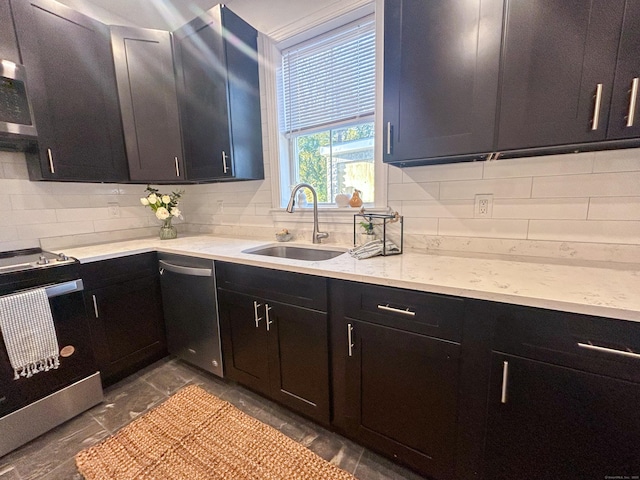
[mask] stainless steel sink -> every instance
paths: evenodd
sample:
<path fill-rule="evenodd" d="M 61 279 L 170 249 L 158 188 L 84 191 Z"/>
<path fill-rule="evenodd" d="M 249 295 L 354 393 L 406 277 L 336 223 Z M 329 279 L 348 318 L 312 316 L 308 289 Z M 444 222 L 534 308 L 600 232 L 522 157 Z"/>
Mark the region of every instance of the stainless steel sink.
<path fill-rule="evenodd" d="M 275 257 L 292 259 L 310 261 L 320 261 L 334 258 L 344 253 L 344 250 L 315 248 L 289 245 L 268 245 L 245 250 L 242 253 L 247 253 Z"/>

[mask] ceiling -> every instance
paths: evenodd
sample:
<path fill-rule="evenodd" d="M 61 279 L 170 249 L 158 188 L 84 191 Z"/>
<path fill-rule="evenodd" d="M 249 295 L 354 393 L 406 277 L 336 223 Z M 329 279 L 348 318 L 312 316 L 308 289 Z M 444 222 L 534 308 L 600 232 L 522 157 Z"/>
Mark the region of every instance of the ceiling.
<path fill-rule="evenodd" d="M 167 30 L 175 30 L 208 9 L 222 2 L 214 0 L 58 0 L 79 11 L 108 24 L 135 26 Z M 268 34 L 295 22 L 303 17 L 341 3 L 339 0 L 229 0 L 224 2 L 237 14 L 261 32 Z"/>

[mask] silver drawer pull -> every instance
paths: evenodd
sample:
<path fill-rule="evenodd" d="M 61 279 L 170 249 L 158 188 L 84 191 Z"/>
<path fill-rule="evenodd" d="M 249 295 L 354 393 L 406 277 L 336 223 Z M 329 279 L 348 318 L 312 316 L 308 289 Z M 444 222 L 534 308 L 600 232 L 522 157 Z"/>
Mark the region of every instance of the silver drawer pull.
<path fill-rule="evenodd" d="M 175 163 L 176 177 L 180 177 L 179 161 L 177 156 L 175 157 L 174 158 Z"/>
<path fill-rule="evenodd" d="M 223 152 L 222 150 L 223 173 L 226 174 L 228 171 L 227 159 L 228 157 L 227 155 L 224 150 Z"/>
<path fill-rule="evenodd" d="M 97 300 L 95 295 L 92 295 L 93 304 L 94 308 L 95 318 L 99 318 L 99 314 L 98 309 Z"/>
<path fill-rule="evenodd" d="M 262 320 L 262 317 L 259 317 L 258 314 L 258 308 L 262 305 L 256 301 L 254 301 L 254 318 L 256 326 L 257 329 L 259 326 L 259 321 Z"/>
<path fill-rule="evenodd" d="M 506 405 L 507 401 L 507 397 L 508 375 L 508 368 L 509 366 L 508 361 L 503 361 L 503 370 L 501 394 L 501 403 Z"/>
<path fill-rule="evenodd" d="M 630 351 L 626 351 L 614 349 L 591 344 L 593 343 L 577 343 L 578 347 L 586 349 L 598 351 L 631 358 L 640 359 L 640 354 Z"/>
<path fill-rule="evenodd" d="M 591 130 L 594 131 L 598 130 L 599 125 L 600 113 L 601 104 L 602 100 L 602 96 L 603 84 L 598 83 L 596 89 L 595 100 L 594 111 Z"/>
<path fill-rule="evenodd" d="M 348 339 L 348 356 L 351 357 L 353 356 L 353 348 L 354 346 L 352 333 L 353 335 L 353 327 L 351 323 L 347 324 L 348 328 L 347 327 Z"/>
<path fill-rule="evenodd" d="M 50 148 L 47 148 L 47 155 L 49 163 L 50 171 L 53 175 L 55 172 L 54 164 L 53 160 L 52 151 Z"/>
<path fill-rule="evenodd" d="M 391 126 L 391 122 L 387 122 L 387 139 L 386 154 L 389 155 L 391 154 L 391 134 L 392 130 Z"/>
<path fill-rule="evenodd" d="M 629 108 L 627 117 L 627 121 L 626 126 L 631 128 L 634 124 L 634 121 L 638 92 L 639 83 L 640 79 L 637 77 L 633 79 L 630 94 Z"/>
<path fill-rule="evenodd" d="M 273 308 L 269 306 L 269 305 L 265 303 L 265 307 L 266 323 L 266 329 L 268 333 L 270 330 L 270 326 L 273 322 L 272 320 L 271 322 L 269 315 L 269 311 Z"/>
<path fill-rule="evenodd" d="M 404 309 L 404 310 L 392 307 L 389 306 L 389 304 L 383 305 L 378 304 L 377 307 L 380 310 L 389 311 L 387 312 L 397 313 L 409 316 L 415 316 L 416 312 L 412 311 L 408 308 Z"/>

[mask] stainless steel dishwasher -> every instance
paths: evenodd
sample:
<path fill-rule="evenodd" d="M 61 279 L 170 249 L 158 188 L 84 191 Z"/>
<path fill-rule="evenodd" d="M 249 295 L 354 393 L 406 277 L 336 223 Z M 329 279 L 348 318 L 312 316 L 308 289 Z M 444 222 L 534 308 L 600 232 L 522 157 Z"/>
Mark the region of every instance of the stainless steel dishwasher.
<path fill-rule="evenodd" d="M 223 373 L 216 294 L 214 267 L 213 260 L 170 254 L 158 253 L 168 351 L 172 354 L 185 361 L 221 377 Z"/>

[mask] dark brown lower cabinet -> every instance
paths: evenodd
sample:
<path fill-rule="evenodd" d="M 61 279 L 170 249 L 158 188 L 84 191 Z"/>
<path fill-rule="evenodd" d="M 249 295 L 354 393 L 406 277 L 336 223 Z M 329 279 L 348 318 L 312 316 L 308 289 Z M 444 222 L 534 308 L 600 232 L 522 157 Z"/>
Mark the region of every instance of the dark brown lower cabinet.
<path fill-rule="evenodd" d="M 455 478 L 461 357 L 460 337 L 465 301 L 450 297 L 347 282 L 332 282 L 330 292 L 332 303 L 332 347 L 334 394 L 334 424 L 341 432 L 359 442 L 434 478 L 446 480 Z"/>
<path fill-rule="evenodd" d="M 640 472 L 640 384 L 505 354 L 494 353 L 492 361 L 485 475 L 486 480 L 536 480 L 546 478 L 570 480 L 617 478 L 637 478 Z"/>
<path fill-rule="evenodd" d="M 104 385 L 112 384 L 143 367 L 167 355 L 161 292 L 157 266 L 157 258 L 155 252 L 82 265 L 83 279 L 85 286 L 85 303 L 93 348 Z"/>
<path fill-rule="evenodd" d="M 330 420 L 328 324 L 326 312 L 277 300 L 273 297 L 286 297 L 291 301 L 306 303 L 304 296 L 324 299 L 326 306 L 326 280 L 320 278 L 245 266 L 217 263 L 219 313 L 225 372 L 226 376 L 282 404 L 327 426 Z M 242 293 L 219 287 L 223 285 L 239 287 L 235 280 L 248 284 L 243 290 L 251 293 Z M 307 286 L 297 281 L 301 277 L 312 282 Z M 255 295 L 261 289 L 262 295 Z"/>

